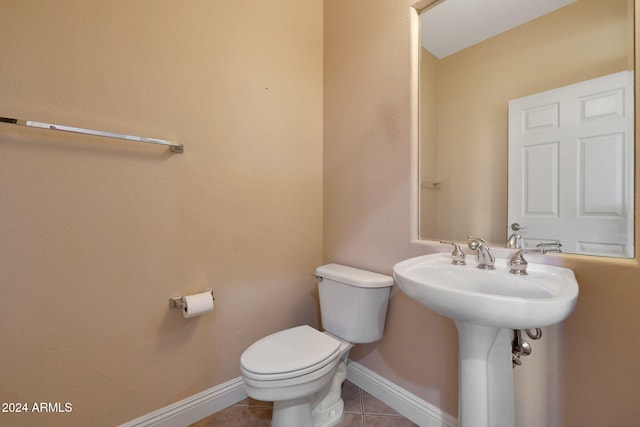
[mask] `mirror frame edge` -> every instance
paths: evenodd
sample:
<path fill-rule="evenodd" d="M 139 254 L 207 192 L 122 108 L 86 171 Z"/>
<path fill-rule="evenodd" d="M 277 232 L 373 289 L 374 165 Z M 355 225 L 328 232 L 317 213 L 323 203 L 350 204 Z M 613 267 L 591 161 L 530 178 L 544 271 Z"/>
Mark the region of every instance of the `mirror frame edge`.
<path fill-rule="evenodd" d="M 634 244 L 634 257 L 629 260 L 635 261 L 637 266 L 640 266 L 640 257 L 638 247 L 638 242 L 640 242 L 640 231 L 638 209 L 640 206 L 640 153 L 639 155 L 640 147 L 638 142 L 640 135 L 640 127 L 637 120 L 640 116 L 640 112 L 638 109 L 639 103 L 640 90 L 639 86 L 640 80 L 638 76 L 638 66 L 640 65 L 639 48 L 640 38 L 639 34 L 640 24 L 640 15 L 639 11 L 640 5 L 640 0 L 633 0 L 633 42 L 634 86 L 634 157 L 634 204 L 634 221 L 633 219 L 635 237 Z"/>
<path fill-rule="evenodd" d="M 444 0 L 418 0 L 413 2 L 409 8 L 410 20 L 410 181 L 410 243 L 422 246 L 433 246 L 440 245 L 437 240 L 420 239 L 420 174 L 419 147 L 420 143 L 419 112 L 420 76 L 420 25 L 419 14 L 426 9 Z"/>
<path fill-rule="evenodd" d="M 419 176 L 419 65 L 419 41 L 420 37 L 419 20 L 419 6 L 422 2 L 420 1 L 409 7 L 410 21 L 409 29 L 410 47 L 410 86 L 409 90 L 410 102 L 410 202 L 410 242 L 416 244 L 421 244 L 419 223 L 420 219 L 420 208 L 419 203 L 420 199 Z"/>

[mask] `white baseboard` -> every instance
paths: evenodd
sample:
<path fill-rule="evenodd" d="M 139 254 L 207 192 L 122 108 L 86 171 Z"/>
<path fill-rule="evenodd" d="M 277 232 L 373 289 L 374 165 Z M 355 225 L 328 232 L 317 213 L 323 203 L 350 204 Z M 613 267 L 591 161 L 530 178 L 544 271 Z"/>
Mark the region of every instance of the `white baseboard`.
<path fill-rule="evenodd" d="M 247 398 L 241 376 L 229 381 L 121 425 L 118 427 L 185 427 Z M 356 362 L 348 361 L 347 379 L 360 388 L 395 410 L 408 419 L 422 427 L 457 427 L 457 419 L 441 410 L 437 407 L 419 398 Z"/>
<path fill-rule="evenodd" d="M 417 424 L 421 427 L 456 427 L 458 424 L 456 418 L 444 412 L 439 408 L 421 399 L 384 378 L 360 364 L 351 360 L 348 362 L 347 379 L 352 383 L 395 410 L 406 418 Z"/>
<path fill-rule="evenodd" d="M 242 378 L 238 377 L 227 382 L 204 391 L 197 394 L 121 425 L 120 427 L 185 427 L 238 402 L 246 398 L 247 394 L 244 390 Z"/>

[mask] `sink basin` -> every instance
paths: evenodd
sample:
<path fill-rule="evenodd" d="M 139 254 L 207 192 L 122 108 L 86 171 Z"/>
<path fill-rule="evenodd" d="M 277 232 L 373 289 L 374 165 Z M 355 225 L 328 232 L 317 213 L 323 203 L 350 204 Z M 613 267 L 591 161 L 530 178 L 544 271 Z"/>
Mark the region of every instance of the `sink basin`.
<path fill-rule="evenodd" d="M 495 270 L 477 269 L 475 257 L 467 257 L 467 266 L 451 265 L 451 255 L 439 253 L 417 257 L 400 262 L 393 267 L 395 281 L 408 296 L 430 309 L 454 320 L 459 337 L 459 404 L 458 427 L 515 427 L 515 408 L 513 384 L 511 329 L 530 329 L 547 326 L 561 322 L 569 315 L 575 306 L 578 294 L 578 285 L 572 271 L 566 268 L 528 263 L 528 275 L 516 275 L 509 273 L 508 260 L 501 258 L 495 259 Z"/>
<path fill-rule="evenodd" d="M 547 326 L 561 322 L 573 311 L 578 295 L 578 285 L 572 270 L 561 267 L 529 263 L 528 268 L 528 275 L 520 276 L 509 273 L 508 259 L 495 258 L 495 270 L 483 270 L 477 268 L 475 259 L 467 256 L 467 266 L 451 265 L 451 255 L 439 253 L 417 257 L 400 262 L 394 266 L 393 271 L 396 282 L 405 294 L 431 310 L 453 319 L 474 324 L 499 328 L 526 329 Z"/>

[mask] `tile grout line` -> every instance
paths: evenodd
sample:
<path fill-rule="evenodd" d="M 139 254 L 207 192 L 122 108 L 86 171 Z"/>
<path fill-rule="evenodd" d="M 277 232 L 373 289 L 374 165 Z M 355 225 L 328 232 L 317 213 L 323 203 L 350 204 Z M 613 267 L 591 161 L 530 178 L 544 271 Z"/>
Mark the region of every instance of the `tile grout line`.
<path fill-rule="evenodd" d="M 358 387 L 357 388 L 359 393 L 360 407 L 361 412 L 360 416 L 361 422 L 362 427 L 366 427 L 365 409 L 364 404 L 364 393 L 362 389 Z"/>

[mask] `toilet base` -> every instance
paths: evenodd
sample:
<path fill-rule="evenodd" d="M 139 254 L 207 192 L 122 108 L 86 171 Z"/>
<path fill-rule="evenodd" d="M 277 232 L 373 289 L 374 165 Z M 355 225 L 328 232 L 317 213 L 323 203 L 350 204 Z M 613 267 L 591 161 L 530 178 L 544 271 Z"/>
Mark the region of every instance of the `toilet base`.
<path fill-rule="evenodd" d="M 342 389 L 342 384 L 346 378 L 347 373 L 347 369 L 345 361 L 341 360 L 338 365 L 336 373 L 328 387 L 330 389 L 324 394 L 320 394 L 323 398 L 315 405 L 312 411 L 312 415 L 313 427 L 332 427 L 337 425 L 341 421 L 344 409 L 344 402 L 341 396 Z"/>
<path fill-rule="evenodd" d="M 311 413 L 310 403 L 308 398 L 299 398 L 290 400 L 274 402 L 271 427 L 313 427 Z"/>
<path fill-rule="evenodd" d="M 295 399 L 274 402 L 271 427 L 333 427 L 339 424 L 342 418 L 344 407 L 344 402 L 341 396 L 341 390 L 342 384 L 346 378 L 347 369 L 344 360 L 340 360 L 337 367 L 334 375 L 330 382 L 311 398 L 307 397 Z"/>

